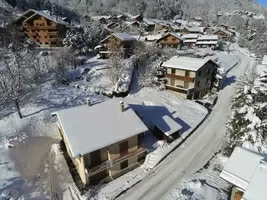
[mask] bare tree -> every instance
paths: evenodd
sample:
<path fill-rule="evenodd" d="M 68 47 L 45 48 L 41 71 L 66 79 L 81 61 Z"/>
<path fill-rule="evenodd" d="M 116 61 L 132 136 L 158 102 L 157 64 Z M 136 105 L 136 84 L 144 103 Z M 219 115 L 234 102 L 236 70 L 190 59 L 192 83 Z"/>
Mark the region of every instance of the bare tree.
<path fill-rule="evenodd" d="M 69 48 L 62 48 L 58 50 L 53 52 L 50 62 L 51 61 L 50 65 L 52 69 L 52 70 L 55 74 L 56 79 L 58 82 L 62 82 L 63 80 L 67 78 L 67 74 L 70 68 L 71 69 L 72 69 L 74 65 L 74 58 L 73 51 Z"/>
<path fill-rule="evenodd" d="M 5 51 L 6 52 L 1 52 L 0 69 L 0 94 L 6 104 L 14 106 L 20 118 L 24 117 L 23 116 L 21 112 L 20 106 L 27 96 L 29 96 L 33 90 L 32 90 L 31 86 L 33 85 L 32 83 L 31 74 L 30 74 L 28 69 L 25 64 L 24 59 L 19 53 L 13 54 L 13 52 L 9 52 Z"/>
<path fill-rule="evenodd" d="M 109 49 L 110 53 L 108 61 L 108 65 L 110 68 L 110 73 L 111 79 L 115 82 L 117 82 L 118 81 L 120 76 L 122 72 L 123 64 L 124 52 L 119 43 L 115 40 L 113 41 L 111 41 Z"/>

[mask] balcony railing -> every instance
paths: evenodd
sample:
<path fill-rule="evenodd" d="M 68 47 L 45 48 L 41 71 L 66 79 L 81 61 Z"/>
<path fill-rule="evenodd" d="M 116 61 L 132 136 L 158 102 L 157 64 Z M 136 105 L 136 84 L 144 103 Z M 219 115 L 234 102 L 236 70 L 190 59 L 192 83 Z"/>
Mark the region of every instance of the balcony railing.
<path fill-rule="evenodd" d="M 131 152 L 130 152 L 127 154 L 118 158 L 113 160 L 112 164 L 114 165 L 123 161 L 135 155 L 136 155 L 146 152 L 146 149 L 142 147 L 140 147 L 137 151 Z M 96 166 L 92 168 L 87 168 L 88 170 L 89 177 L 90 177 L 104 170 L 104 169 L 108 169 L 108 164 L 106 164 L 110 161 L 108 160 L 104 162 L 99 165 Z"/>
<path fill-rule="evenodd" d="M 55 26 L 26 26 L 24 27 L 28 29 L 41 30 L 54 29 L 58 28 Z"/>

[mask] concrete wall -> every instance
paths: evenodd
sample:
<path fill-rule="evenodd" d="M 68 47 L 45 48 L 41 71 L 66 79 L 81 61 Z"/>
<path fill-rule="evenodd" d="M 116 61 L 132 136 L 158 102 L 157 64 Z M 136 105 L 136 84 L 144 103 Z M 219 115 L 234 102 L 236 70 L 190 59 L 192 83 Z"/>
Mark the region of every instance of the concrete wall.
<path fill-rule="evenodd" d="M 211 86 L 212 75 L 214 68 L 214 64 L 212 62 L 208 62 L 201 68 L 197 71 L 197 75 L 195 81 L 195 92 L 200 92 L 200 97 L 202 97 L 206 95 L 208 93 Z M 198 83 L 199 81 L 199 85 L 198 87 Z M 201 73 L 201 74 L 198 73 L 202 72 Z M 206 82 L 207 81 L 209 82 Z"/>
<path fill-rule="evenodd" d="M 121 169 L 121 163 L 122 162 L 118 163 L 111 168 L 109 170 L 109 174 L 112 178 L 116 178 L 124 174 L 138 166 L 138 155 L 135 155 L 127 159 L 128 161 L 128 167 L 124 169 Z"/>
<path fill-rule="evenodd" d="M 73 164 L 75 165 L 76 169 L 79 174 L 80 177 L 82 181 L 85 185 L 88 184 L 88 177 L 85 172 L 85 168 L 84 157 L 82 156 L 77 158 L 73 158 L 71 150 L 70 145 L 63 130 L 61 125 L 58 122 L 58 127 L 61 134 L 63 140 L 65 144 L 67 151 L 69 155 L 72 160 Z"/>

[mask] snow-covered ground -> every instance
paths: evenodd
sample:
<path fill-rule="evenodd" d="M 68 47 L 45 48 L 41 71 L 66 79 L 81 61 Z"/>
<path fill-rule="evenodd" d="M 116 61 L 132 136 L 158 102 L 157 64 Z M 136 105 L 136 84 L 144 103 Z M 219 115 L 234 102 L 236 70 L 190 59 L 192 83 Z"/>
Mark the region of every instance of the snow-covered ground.
<path fill-rule="evenodd" d="M 190 178 L 193 174 L 204 166 L 214 155 L 221 147 L 226 131 L 225 123 L 231 114 L 229 107 L 231 103 L 232 98 L 235 93 L 235 82 L 231 82 L 227 77 L 235 76 L 237 78 L 244 74 L 248 67 L 256 64 L 248 57 L 242 54 L 238 51 L 234 51 L 235 54 L 240 57 L 241 63 L 234 68 L 229 72 L 225 80 L 223 89 L 219 93 L 218 100 L 212 112 L 209 116 L 195 132 L 176 150 L 154 169 L 155 172 L 139 183 L 134 186 L 125 193 L 121 195 L 118 199 L 136 200 L 137 199 L 164 199 L 176 188 L 180 188 L 185 179 L 190 180 L 198 179 L 196 177 Z M 204 194 L 204 192 L 196 191 L 195 194 L 199 193 Z M 237 46 L 231 47 L 239 50 Z"/>
<path fill-rule="evenodd" d="M 87 61 L 85 65 L 71 72 L 70 76 L 75 77 L 79 77 L 84 68 L 89 68 L 97 73 L 91 73 L 89 81 L 86 81 L 87 90 L 82 87 L 84 80 L 75 80 L 68 86 L 58 86 L 49 81 L 43 84 L 40 90 L 29 100 L 28 104 L 21 109 L 24 118 L 20 120 L 16 113 L 6 115 L 5 110 L 0 110 L 0 148 L 1 153 L 0 160 L 0 195 L 7 196 L 8 192 L 15 200 L 18 197 L 26 199 L 50 199 L 51 191 L 61 199 L 84 199 L 85 197 L 80 195 L 72 179 L 66 162 L 58 148 L 60 139 L 55 124 L 55 120 L 50 115 L 51 112 L 62 109 L 68 108 L 86 103 L 86 99 L 90 98 L 93 103 L 99 103 L 107 98 L 96 94 L 94 90 L 100 88 L 107 89 L 112 85 L 105 70 L 105 61 L 93 58 Z M 205 108 L 193 102 L 185 100 L 169 92 L 158 92 L 153 89 L 144 89 L 126 98 L 126 101 L 133 104 L 145 103 L 147 105 L 166 106 L 167 110 L 172 113 L 174 117 L 184 123 L 184 134 L 187 134 L 206 116 L 207 112 Z M 151 172 L 144 167 L 140 167 L 133 171 L 107 185 L 107 187 L 99 192 L 100 196 L 103 197 L 109 192 L 114 196 L 130 186 L 148 175 Z M 157 149 L 162 154 L 158 154 L 157 159 L 163 157 L 171 148 L 164 147 L 151 135 L 146 138 L 146 145 L 152 147 L 151 150 Z M 80 88 L 73 87 L 75 84 L 79 84 Z M 164 149 L 163 153 L 160 151 Z"/>
<path fill-rule="evenodd" d="M 168 195 L 164 200 L 186 200 L 190 199 L 195 200 L 224 200 L 228 199 L 228 192 L 229 185 L 226 181 L 222 180 L 219 176 L 222 169 L 228 159 L 227 157 L 223 157 L 220 153 L 210 161 L 201 169 L 197 172 L 191 176 L 184 179 L 182 183 L 170 193 Z"/>
<path fill-rule="evenodd" d="M 183 138 L 187 137 L 201 122 L 206 116 L 208 112 L 204 107 L 192 101 L 186 100 L 174 94 L 167 91 L 157 91 L 153 89 L 144 88 L 137 93 L 128 96 L 124 99 L 139 115 L 148 127 L 152 128 L 152 121 L 167 114 L 172 116 L 177 123 L 181 124 L 183 128 L 181 132 L 183 136 L 170 144 L 167 144 L 162 141 L 158 141 L 152 135 L 148 135 L 145 142 L 147 146 L 152 152 L 147 155 L 144 164 L 140 167 L 113 181 L 100 188 L 96 188 L 98 194 L 93 199 L 113 199 L 122 192 L 140 181 L 153 172 L 152 169 L 174 149 L 183 142 Z M 151 146 L 156 148 L 152 150 Z"/>
<path fill-rule="evenodd" d="M 59 137 L 54 121 L 49 114 L 54 111 L 79 105 L 86 103 L 86 98 L 90 97 L 93 102 L 103 101 L 105 97 L 96 95 L 87 91 L 80 90 L 70 86 L 54 86 L 50 81 L 42 85 L 41 90 L 37 92 L 33 98 L 29 100 L 28 104 L 21 109 L 24 118 L 20 119 L 16 113 L 5 116 L 5 110 L 1 110 L 0 115 L 0 149 L 1 153 L 0 160 L 0 196 L 10 194 L 15 200 L 18 197 L 26 199 L 50 199 L 51 184 L 55 194 L 61 199 L 84 199 L 77 190 L 75 186 L 64 158 L 58 149 Z M 51 182 L 48 178 L 52 177 Z M 52 176 L 48 175 L 52 172 Z"/>

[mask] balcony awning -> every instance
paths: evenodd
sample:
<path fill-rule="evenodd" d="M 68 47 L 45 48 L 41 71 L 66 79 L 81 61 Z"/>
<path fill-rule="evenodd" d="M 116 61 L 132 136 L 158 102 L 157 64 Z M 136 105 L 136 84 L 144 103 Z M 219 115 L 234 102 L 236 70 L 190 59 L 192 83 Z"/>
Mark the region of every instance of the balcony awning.
<path fill-rule="evenodd" d="M 170 136 L 175 133 L 181 130 L 182 128 L 182 126 L 170 117 L 166 115 L 164 115 L 164 116 L 155 120 L 154 121 L 154 125 L 167 136 Z"/>

